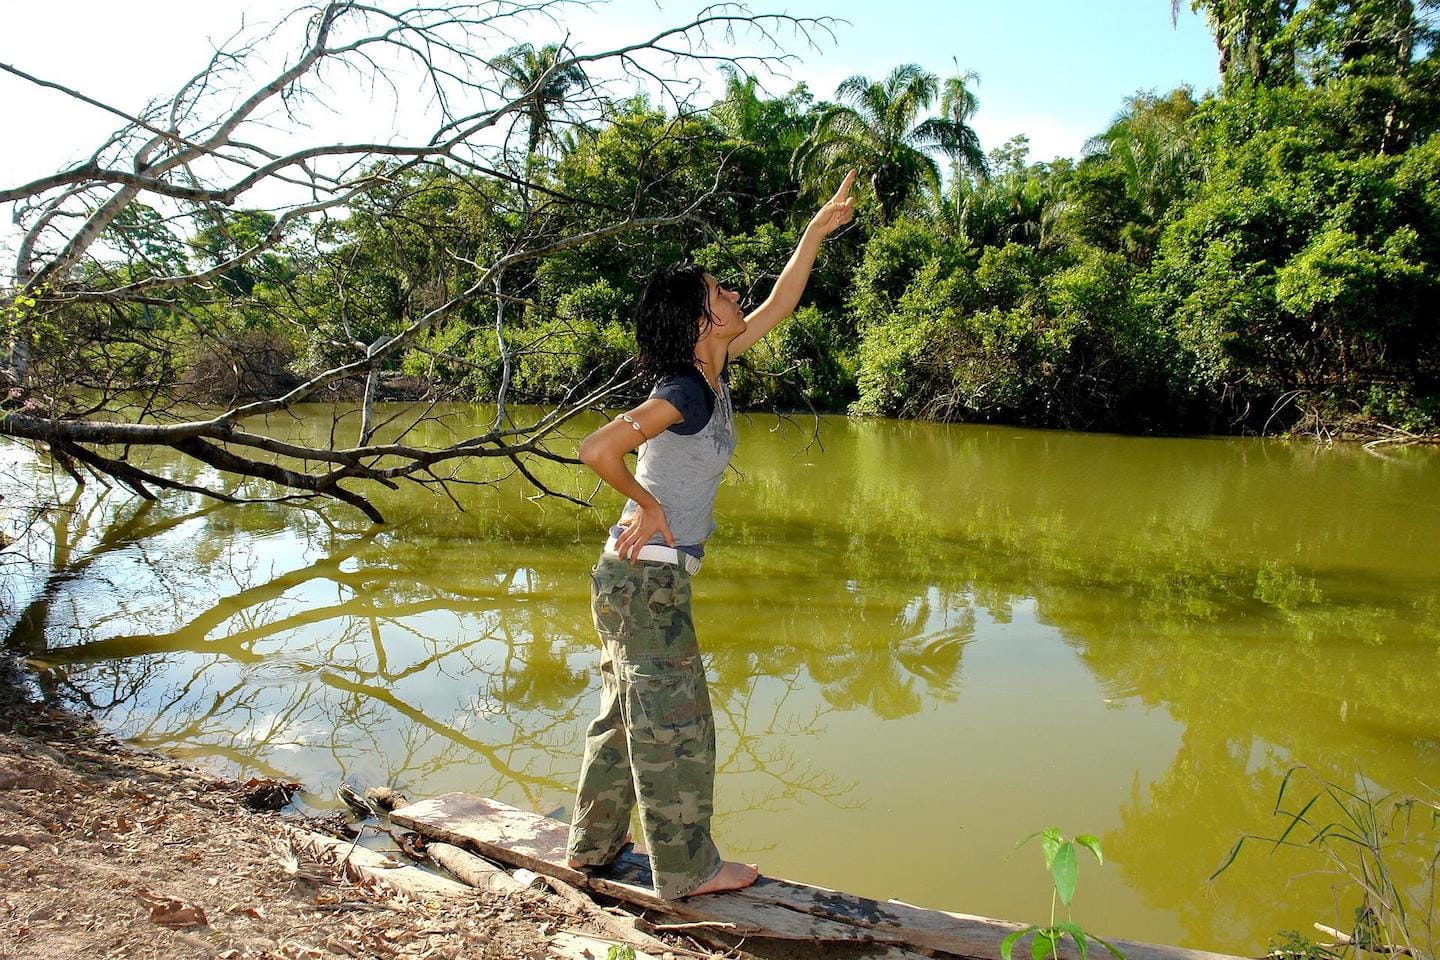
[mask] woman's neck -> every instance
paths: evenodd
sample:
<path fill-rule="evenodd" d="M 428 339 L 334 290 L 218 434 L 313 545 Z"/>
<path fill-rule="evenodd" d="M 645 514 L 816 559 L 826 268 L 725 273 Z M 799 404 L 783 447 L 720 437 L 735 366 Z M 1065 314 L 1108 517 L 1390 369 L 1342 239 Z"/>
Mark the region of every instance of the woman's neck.
<path fill-rule="evenodd" d="M 720 341 L 707 339 L 697 344 L 695 351 L 696 365 L 702 374 L 713 386 L 718 385 L 720 374 L 725 364 L 728 344 Z"/>

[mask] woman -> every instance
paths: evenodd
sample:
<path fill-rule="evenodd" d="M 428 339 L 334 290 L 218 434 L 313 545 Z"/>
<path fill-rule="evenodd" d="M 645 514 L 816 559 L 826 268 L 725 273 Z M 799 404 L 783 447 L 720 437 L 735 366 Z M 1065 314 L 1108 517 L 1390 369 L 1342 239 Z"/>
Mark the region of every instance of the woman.
<path fill-rule="evenodd" d="M 610 863 L 625 845 L 630 814 L 637 802 L 657 894 L 666 899 L 744 888 L 759 876 L 754 865 L 723 861 L 710 836 L 715 758 L 715 733 L 703 666 L 690 613 L 691 577 L 698 571 L 705 541 L 715 527 L 711 513 L 717 487 L 735 447 L 734 415 L 724 374 L 726 365 L 793 312 L 806 285 L 821 241 L 853 217 L 852 170 L 833 197 L 812 219 L 766 301 L 747 318 L 738 307 L 739 297 L 693 264 L 660 270 L 647 285 L 637 312 L 638 369 L 655 383 L 648 400 L 586 437 L 579 451 L 583 462 L 629 499 L 593 573 L 592 610 L 601 639 L 602 704 L 588 731 L 567 856 L 575 869 Z M 640 451 L 634 476 L 623 458 L 638 447 Z"/>

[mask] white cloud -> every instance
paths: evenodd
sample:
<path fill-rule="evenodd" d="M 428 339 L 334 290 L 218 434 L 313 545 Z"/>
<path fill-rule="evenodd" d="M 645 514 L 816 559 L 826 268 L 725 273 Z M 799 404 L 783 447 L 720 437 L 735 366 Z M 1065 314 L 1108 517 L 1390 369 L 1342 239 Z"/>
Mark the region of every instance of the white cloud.
<path fill-rule="evenodd" d="M 986 152 L 1000 146 L 1016 135 L 1022 134 L 1030 138 L 1030 162 L 1048 161 L 1058 157 L 1079 158 L 1086 141 L 1104 130 L 1104 122 L 1094 124 L 1047 114 L 1002 114 L 995 112 L 988 114 L 982 109 L 972 123 Z"/>

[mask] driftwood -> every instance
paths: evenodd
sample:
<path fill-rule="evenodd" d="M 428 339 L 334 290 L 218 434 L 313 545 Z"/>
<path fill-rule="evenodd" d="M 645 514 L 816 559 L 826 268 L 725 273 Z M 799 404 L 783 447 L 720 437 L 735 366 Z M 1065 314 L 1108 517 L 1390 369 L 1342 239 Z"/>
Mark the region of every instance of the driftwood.
<path fill-rule="evenodd" d="M 1378 424 L 1379 428 L 1388 431 L 1388 435 L 1370 440 L 1363 445 L 1365 450 L 1369 450 L 1388 445 L 1435 445 L 1440 444 L 1440 433 L 1418 434 L 1401 428 L 1383 424 Z"/>
<path fill-rule="evenodd" d="M 409 802 L 404 795 L 390 787 L 382 786 L 375 786 L 364 789 L 363 798 L 375 807 L 387 812 L 392 810 L 396 807 L 405 805 Z"/>
<path fill-rule="evenodd" d="M 544 878 L 539 874 L 531 870 L 522 867 L 515 869 L 511 875 L 514 879 L 524 887 L 532 890 L 541 888 L 544 883 Z"/>
<path fill-rule="evenodd" d="M 1333 939 L 1333 944 L 1320 944 L 1327 947 L 1348 947 L 1355 946 L 1357 950 L 1384 955 L 1399 955 L 1412 956 L 1416 955 L 1407 947 L 1379 944 L 1374 944 L 1366 946 L 1357 945 L 1354 937 L 1335 928 L 1317 922 L 1312 925 L 1317 931 L 1325 934 Z"/>
<path fill-rule="evenodd" d="M 293 849 L 322 864 L 341 867 L 348 878 L 358 883 L 370 883 L 412 899 L 425 900 L 473 896 L 473 891 L 463 884 L 426 871 L 413 865 L 401 863 L 386 855 L 352 843 L 280 823 L 280 829 Z"/>
<path fill-rule="evenodd" d="M 891 918 L 886 921 L 913 924 L 912 944 L 975 958 L 998 958 L 998 944 L 1001 939 L 1027 925 L 980 916 L 922 908 L 897 900 L 889 900 L 883 906 Z M 1235 956 L 1166 945 L 1162 945 L 1111 937 L 1106 937 L 1128 960 L 1241 960 Z M 1060 960 L 1079 960 L 1080 955 L 1072 943 L 1066 941 L 1060 945 L 1057 955 Z M 776 881 L 785 885 L 789 881 Z"/>
<path fill-rule="evenodd" d="M 550 937 L 548 958 L 552 960 L 601 960 L 608 955 L 612 946 L 633 946 L 625 941 L 597 937 L 575 930 L 564 930 Z M 915 953 L 895 947 L 884 947 L 876 946 L 865 952 L 863 960 L 931 960 L 925 954 Z M 669 960 L 675 954 L 691 955 L 670 947 L 663 953 L 651 953 L 635 949 L 635 960 Z M 696 956 L 719 957 L 733 954 L 692 954 Z"/>
<path fill-rule="evenodd" d="M 426 845 L 425 852 L 437 864 L 460 881 L 473 888 L 493 893 L 508 894 L 524 890 L 527 886 L 509 875 L 504 869 L 458 847 L 442 842 L 433 842 Z"/>
<path fill-rule="evenodd" d="M 366 818 L 379 816 L 380 810 L 367 799 L 349 783 L 341 783 L 336 792 L 337 798 L 345 804 L 357 815 Z"/>
<path fill-rule="evenodd" d="M 640 928 L 639 918 L 632 916 L 621 917 L 613 915 L 600 907 L 585 893 L 559 879 L 541 875 L 541 883 L 564 899 L 585 917 L 595 923 L 610 935 L 636 947 L 661 953 L 682 953 L 694 956 L 693 951 L 678 949 L 669 945 Z"/>
<path fill-rule="evenodd" d="M 435 863 L 469 886 L 490 892 L 507 894 L 532 889 L 549 891 L 567 901 L 573 910 L 599 927 L 615 940 L 636 949 L 638 957 L 643 955 L 639 950 L 653 950 L 661 953 L 695 955 L 692 951 L 674 947 L 640 929 L 636 917 L 621 918 L 613 915 L 598 906 L 590 897 L 563 881 L 522 868 L 516 869 L 513 876 L 502 868 L 474 854 L 448 843 L 434 840 L 425 846 L 425 851 Z"/>

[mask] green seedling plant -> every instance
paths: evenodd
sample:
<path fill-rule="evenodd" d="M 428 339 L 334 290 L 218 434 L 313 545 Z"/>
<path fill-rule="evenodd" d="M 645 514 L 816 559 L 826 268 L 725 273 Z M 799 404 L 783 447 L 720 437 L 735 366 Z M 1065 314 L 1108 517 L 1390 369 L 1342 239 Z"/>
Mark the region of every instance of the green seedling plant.
<path fill-rule="evenodd" d="M 1003 960 L 1011 960 L 1015 944 L 1029 934 L 1034 934 L 1030 947 L 1032 960 L 1045 960 L 1056 956 L 1061 942 L 1067 936 L 1076 944 L 1081 960 L 1087 960 L 1090 940 L 1100 944 L 1117 960 L 1125 960 L 1124 954 L 1106 940 L 1086 931 L 1072 919 L 1071 906 L 1078 880 L 1078 846 L 1089 850 L 1102 866 L 1103 856 L 1099 840 L 1093 836 L 1083 834 L 1069 839 L 1053 827 L 1024 838 L 1016 848 L 1038 838 L 1046 868 L 1052 879 L 1052 894 L 1049 923 L 1045 926 L 1031 925 L 1006 936 L 999 946 Z M 1057 901 L 1065 907 L 1065 920 L 1056 920 Z"/>

